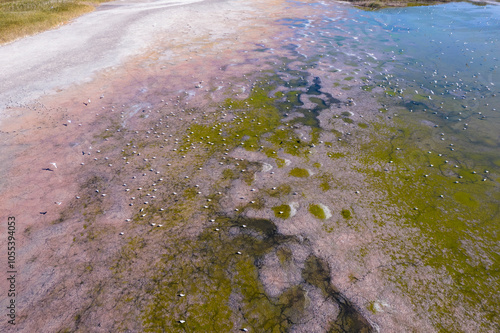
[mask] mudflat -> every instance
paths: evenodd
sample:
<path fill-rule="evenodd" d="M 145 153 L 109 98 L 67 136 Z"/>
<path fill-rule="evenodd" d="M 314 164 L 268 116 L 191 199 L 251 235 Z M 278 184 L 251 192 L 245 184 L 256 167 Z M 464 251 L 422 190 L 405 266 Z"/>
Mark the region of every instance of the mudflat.
<path fill-rule="evenodd" d="M 439 327 L 461 327 L 470 331 L 497 325 L 490 317 L 489 299 L 481 309 L 450 300 L 454 289 L 451 277 L 423 262 L 422 248 L 431 251 L 434 244 L 411 222 L 426 212 L 427 200 L 442 200 L 422 183 L 435 175 L 409 163 L 403 154 L 430 156 L 438 166 L 438 147 L 421 138 L 435 136 L 435 122 L 419 123 L 410 139 L 424 143 L 426 150 L 398 146 L 407 133 L 393 128 L 401 109 L 383 105 L 379 96 L 387 92 L 364 73 L 391 71 L 391 62 L 383 52 L 346 50 L 342 41 L 353 35 L 352 31 L 320 32 L 325 39 L 309 40 L 307 27 L 317 23 L 316 3 L 254 0 L 166 1 L 113 1 L 67 25 L 0 47 L 1 169 L 0 207 L 3 222 L 11 215 L 16 221 L 16 326 L 1 322 L 6 330 L 32 332 L 193 332 L 270 331 L 311 332 L 438 331 Z M 394 189 L 377 184 L 386 180 L 401 183 L 423 202 L 411 206 L 403 197 L 392 201 Z M 352 20 L 345 4 L 328 8 L 320 22 Z M 498 186 L 494 169 L 482 181 L 493 193 Z M 0 306 L 5 309 L 11 298 L 1 295 Z M 325 51 L 334 41 L 341 52 Z M 472 199 L 463 194 L 459 199 L 472 206 Z M 410 185 L 395 177 L 390 174 L 403 175 Z M 2 278 L 0 285 L 4 291 L 8 281 Z M 442 309 L 438 316 L 427 309 Z M 354 70 L 353 60 L 362 65 Z"/>

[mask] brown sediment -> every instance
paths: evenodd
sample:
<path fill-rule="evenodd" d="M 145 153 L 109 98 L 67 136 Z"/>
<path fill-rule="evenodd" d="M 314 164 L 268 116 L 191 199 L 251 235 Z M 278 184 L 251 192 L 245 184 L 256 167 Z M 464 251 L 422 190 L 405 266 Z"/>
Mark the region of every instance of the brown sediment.
<path fill-rule="evenodd" d="M 452 2 L 452 0 L 424 0 L 408 1 L 378 0 L 372 1 L 368 0 L 345 0 L 348 2 L 353 4 L 358 7 L 374 9 L 378 9 L 390 7 L 405 7 L 422 6 L 426 6 L 435 5 Z"/>

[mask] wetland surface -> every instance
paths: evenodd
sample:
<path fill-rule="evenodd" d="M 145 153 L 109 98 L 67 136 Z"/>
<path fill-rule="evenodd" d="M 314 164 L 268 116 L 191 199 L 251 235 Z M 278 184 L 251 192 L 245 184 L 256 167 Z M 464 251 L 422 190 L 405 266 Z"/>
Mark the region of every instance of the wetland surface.
<path fill-rule="evenodd" d="M 500 6 L 463 3 L 367 11 L 332 2 L 250 2 L 228 24 L 247 14 L 248 25 L 241 23 L 226 33 L 209 31 L 173 40 L 169 35 L 159 36 L 149 52 L 80 86 L 43 98 L 36 105 L 11 105 L 5 112 L 36 108 L 45 130 L 42 142 L 34 144 L 19 130 L 1 132 L 14 145 L 26 145 L 15 166 L 59 181 L 51 184 L 52 194 L 68 198 L 53 209 L 38 196 L 43 208 L 27 207 L 29 215 L 48 210 L 22 229 L 25 247 L 23 265 L 32 275 L 23 286 L 20 326 L 27 330 L 37 326 L 61 331 L 232 332 L 488 332 L 500 330 L 498 299 L 499 291 L 500 111 Z M 56 313 L 67 307 L 72 310 L 53 323 L 44 318 L 47 312 Z M 45 160 L 29 159 L 41 146 L 50 150 Z M 65 172 L 49 164 L 63 155 Z M 30 185 L 41 178 L 30 178 L 20 172 L 16 175 Z M 204 3 L 193 5 L 189 16 L 196 12 Z M 12 202 L 14 194 L 2 194 Z"/>

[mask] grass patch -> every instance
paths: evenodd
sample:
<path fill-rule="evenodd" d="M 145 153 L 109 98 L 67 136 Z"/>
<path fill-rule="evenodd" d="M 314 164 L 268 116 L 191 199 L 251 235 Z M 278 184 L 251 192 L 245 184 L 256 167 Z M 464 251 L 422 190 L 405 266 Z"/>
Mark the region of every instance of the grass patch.
<path fill-rule="evenodd" d="M 5 1 L 0 1 L 0 45 L 25 36 L 35 34 L 53 28 L 57 26 L 86 13 L 93 11 L 98 4 L 110 0 L 90 0 L 86 1 L 76 0 L 44 0 L 40 1 L 28 0 L 9 0 Z"/>

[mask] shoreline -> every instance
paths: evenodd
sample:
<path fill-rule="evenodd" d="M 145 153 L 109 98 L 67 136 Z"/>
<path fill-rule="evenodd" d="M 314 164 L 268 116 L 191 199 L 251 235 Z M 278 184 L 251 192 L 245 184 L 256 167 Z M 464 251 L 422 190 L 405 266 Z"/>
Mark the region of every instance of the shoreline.
<path fill-rule="evenodd" d="M 0 109 L 11 103 L 23 104 L 34 100 L 47 93 L 54 93 L 56 89 L 63 89 L 73 84 L 92 80 L 93 74 L 100 70 L 110 69 L 121 64 L 128 58 L 143 53 L 155 39 L 155 34 L 164 32 L 174 24 L 180 23 L 175 16 L 166 21 L 161 21 L 162 10 L 171 10 L 174 16 L 176 8 L 199 2 L 199 0 L 186 0 L 181 3 L 167 0 L 152 2 L 146 5 L 123 2 L 102 4 L 98 10 L 76 19 L 69 24 L 34 36 L 27 37 L 10 44 L 0 46 L 0 55 L 4 60 L 0 66 L 0 91 L 2 91 Z M 117 26 L 123 27 L 118 31 Z M 41 54 L 38 50 L 45 50 Z M 82 41 L 81 36 L 86 36 Z"/>

